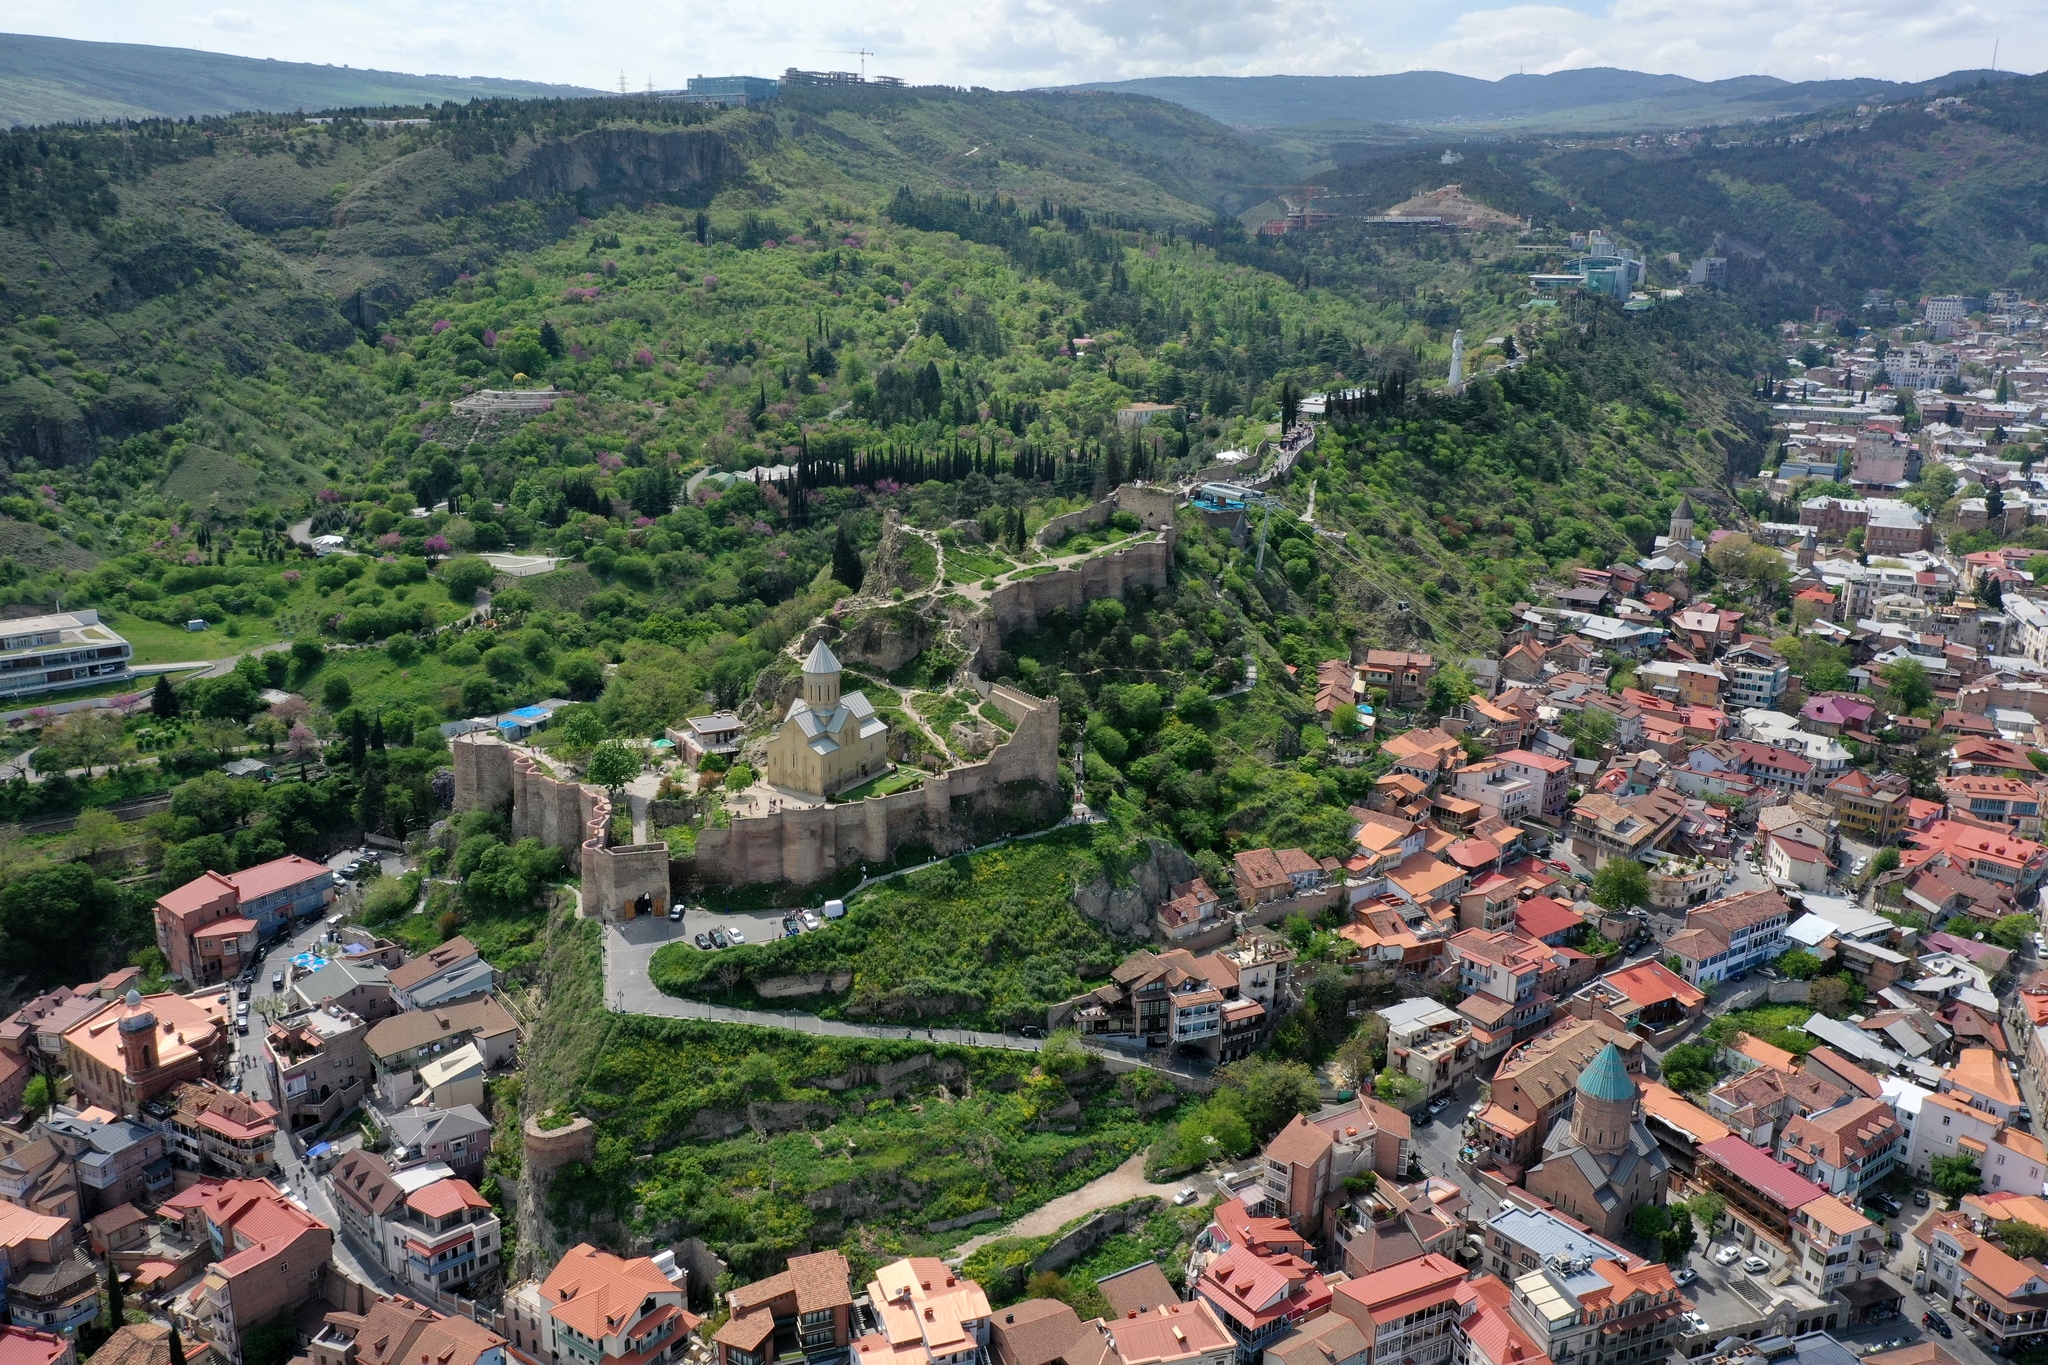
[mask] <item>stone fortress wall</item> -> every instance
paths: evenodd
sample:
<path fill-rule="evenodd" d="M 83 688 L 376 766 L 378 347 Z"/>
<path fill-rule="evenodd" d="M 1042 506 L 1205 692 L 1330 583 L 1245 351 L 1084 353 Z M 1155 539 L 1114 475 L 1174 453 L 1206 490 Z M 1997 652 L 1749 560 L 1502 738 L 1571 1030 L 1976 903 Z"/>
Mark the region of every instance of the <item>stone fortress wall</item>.
<path fill-rule="evenodd" d="M 729 829 L 705 828 L 697 835 L 697 874 L 706 882 L 732 884 L 784 881 L 799 885 L 815 883 L 857 862 L 884 863 L 904 844 L 924 843 L 943 855 L 977 844 L 977 834 L 1007 823 L 1021 803 L 1034 818 L 1049 818 L 1058 807 L 1059 705 L 998 684 L 989 690 L 989 699 L 1017 724 L 1014 734 L 983 760 L 928 777 L 920 788 L 885 796 L 732 819 Z"/>
<path fill-rule="evenodd" d="M 564 851 L 570 870 L 582 878 L 583 912 L 588 917 L 611 921 L 633 918 L 637 901 L 645 895 L 652 913 L 665 913 L 670 898 L 669 853 L 666 843 L 614 846 L 608 844 L 613 805 L 602 791 L 553 777 L 528 755 L 489 734 L 469 734 L 452 740 L 456 811 L 510 806 L 513 839 L 531 838 Z"/>

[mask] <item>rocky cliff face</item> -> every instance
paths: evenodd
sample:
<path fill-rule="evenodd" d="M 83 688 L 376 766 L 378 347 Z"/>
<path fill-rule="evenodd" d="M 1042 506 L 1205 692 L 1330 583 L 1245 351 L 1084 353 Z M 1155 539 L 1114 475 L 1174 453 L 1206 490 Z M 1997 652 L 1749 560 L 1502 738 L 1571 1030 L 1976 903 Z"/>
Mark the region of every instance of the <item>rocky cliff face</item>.
<path fill-rule="evenodd" d="M 1075 905 L 1082 914 L 1120 936 L 1143 934 L 1155 907 L 1169 899 L 1171 886 L 1192 880 L 1197 872 L 1190 858 L 1179 846 L 1155 839 L 1147 840 L 1148 856 L 1131 870 L 1129 886 L 1113 887 L 1106 876 L 1100 876 L 1076 889 Z"/>
<path fill-rule="evenodd" d="M 828 642 L 843 663 L 867 666 L 889 674 L 908 663 L 933 644 L 935 637 L 934 622 L 928 614 L 912 606 L 892 606 L 867 611 L 842 621 L 842 634 Z"/>
<path fill-rule="evenodd" d="M 908 545 L 915 537 L 903 527 L 900 515 L 892 509 L 885 513 L 883 530 L 863 587 L 869 592 L 885 594 L 894 589 L 901 589 L 907 593 L 922 590 L 930 585 L 912 566 Z"/>

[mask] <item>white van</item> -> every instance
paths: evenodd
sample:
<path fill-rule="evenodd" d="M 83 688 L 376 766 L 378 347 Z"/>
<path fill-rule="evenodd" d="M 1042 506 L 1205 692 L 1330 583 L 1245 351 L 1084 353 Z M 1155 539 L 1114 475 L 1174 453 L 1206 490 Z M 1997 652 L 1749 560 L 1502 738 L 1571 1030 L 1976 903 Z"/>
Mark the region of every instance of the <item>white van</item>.
<path fill-rule="evenodd" d="M 842 899 L 828 899 L 823 905 L 823 914 L 826 919 L 837 919 L 845 916 L 846 908 Z"/>

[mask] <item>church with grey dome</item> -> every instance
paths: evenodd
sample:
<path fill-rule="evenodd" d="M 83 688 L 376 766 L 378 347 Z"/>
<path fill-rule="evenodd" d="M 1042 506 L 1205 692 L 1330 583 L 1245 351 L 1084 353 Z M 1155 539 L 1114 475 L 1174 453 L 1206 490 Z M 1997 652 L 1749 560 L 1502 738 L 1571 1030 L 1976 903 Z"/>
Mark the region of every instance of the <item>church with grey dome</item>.
<path fill-rule="evenodd" d="M 1639 1084 L 1628 1071 L 1620 1051 L 1610 1043 L 1602 1048 L 1580 1076 L 1575 1091 L 1573 1113 L 1556 1121 L 1544 1145 L 1541 1160 L 1527 1172 L 1523 1186 L 1602 1237 L 1616 1238 L 1626 1230 L 1631 1213 L 1638 1205 L 1663 1203 L 1669 1179 L 1669 1160 L 1642 1121 Z"/>

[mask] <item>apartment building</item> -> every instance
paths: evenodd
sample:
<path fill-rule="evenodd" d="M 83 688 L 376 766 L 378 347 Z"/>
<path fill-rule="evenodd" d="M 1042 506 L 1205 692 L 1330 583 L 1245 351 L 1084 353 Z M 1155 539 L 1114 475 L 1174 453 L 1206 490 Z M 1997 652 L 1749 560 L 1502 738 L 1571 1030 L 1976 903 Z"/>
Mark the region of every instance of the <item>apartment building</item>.
<path fill-rule="evenodd" d="M 881 1267 L 868 1286 L 868 1297 L 878 1330 L 851 1342 L 851 1357 L 856 1365 L 978 1365 L 989 1342 L 991 1308 L 978 1282 L 964 1278 L 938 1258 L 907 1258 Z"/>
<path fill-rule="evenodd" d="M 1773 959 L 1788 949 L 1784 931 L 1791 921 L 1790 906 L 1776 890 L 1760 890 L 1727 897 L 1696 908 L 1688 913 L 1686 927 L 1665 942 L 1667 957 L 1678 959 L 1680 972 L 1690 984 L 1700 987 L 1747 971 Z"/>
<path fill-rule="evenodd" d="M 1600 792 L 1585 794 L 1570 810 L 1569 836 L 1572 852 L 1595 869 L 1618 857 L 1641 859 L 1669 842 L 1686 810 L 1685 796 L 1672 788 L 1661 788 L 1619 798 Z"/>
<path fill-rule="evenodd" d="M 1740 1244 L 1775 1266 L 1794 1259 L 1794 1219 L 1799 1210 L 1828 1194 L 1821 1187 L 1779 1164 L 1768 1152 L 1757 1148 L 1737 1134 L 1700 1145 L 1695 1180 L 1723 1196 Z"/>
<path fill-rule="evenodd" d="M 1587 1262 L 1554 1258 L 1514 1280 L 1509 1310 L 1550 1359 L 1586 1365 L 1653 1365 L 1669 1355 L 1683 1326 L 1681 1313 L 1688 1305 L 1674 1281 L 1670 1266 L 1633 1260 L 1597 1259 Z"/>
<path fill-rule="evenodd" d="M 1524 748 L 1502 750 L 1493 756 L 1510 775 L 1529 782 L 1537 788 L 1536 813 L 1549 820 L 1561 819 L 1567 813 L 1571 780 L 1571 764 L 1567 759 L 1536 753 Z"/>
<path fill-rule="evenodd" d="M 828 1251 L 789 1257 L 785 1271 L 728 1292 L 730 1315 L 711 1339 L 720 1365 L 765 1365 L 800 1353 L 810 1365 L 830 1365 L 847 1359 L 854 1325 L 850 1267 L 841 1253 Z"/>
<path fill-rule="evenodd" d="M 1995 1115 L 1973 1106 L 1954 1092 L 1941 1092 L 1923 1097 L 1915 1119 L 1906 1163 L 1917 1177 L 1931 1178 L 1933 1157 L 1967 1154 L 1976 1158 L 1985 1190 L 2037 1193 L 2048 1172 L 2048 1153 L 2037 1136 L 2009 1126 Z"/>
<path fill-rule="evenodd" d="M 210 871 L 159 898 L 155 910 L 157 941 L 172 974 L 199 986 L 232 980 L 252 965 L 258 945 L 295 919 L 316 913 L 334 899 L 334 877 L 329 867 L 292 854 L 230 875 Z"/>
<path fill-rule="evenodd" d="M 623 1258 L 584 1243 L 571 1248 L 543 1281 L 528 1281 L 506 1293 L 504 1304 L 514 1350 L 538 1365 L 662 1365 L 685 1358 L 690 1337 L 702 1320 L 687 1311 L 686 1277 L 668 1252 L 660 1258 Z"/>
<path fill-rule="evenodd" d="M 1404 1365 L 1445 1365 L 1453 1358 L 1456 1325 L 1464 1314 L 1458 1293 L 1465 1280 L 1465 1269 L 1445 1256 L 1430 1252 L 1414 1260 L 1340 1283 L 1332 1291 L 1330 1311 L 1351 1321 L 1366 1338 L 1373 1362 L 1400 1362 Z"/>
<path fill-rule="evenodd" d="M 1905 779 L 1894 774 L 1873 774 L 1865 770 L 1852 768 L 1828 784 L 1824 790 L 1833 807 L 1843 835 L 1878 844 L 1890 843 L 1904 826 L 1910 791 Z"/>
<path fill-rule="evenodd" d="M 1718 661 L 1728 681 L 1721 696 L 1728 708 L 1771 708 L 1784 695 L 1790 684 L 1790 671 L 1788 662 L 1768 645 L 1749 643 L 1730 650 Z"/>
<path fill-rule="evenodd" d="M 1425 1097 L 1432 1098 L 1453 1089 L 1473 1067 L 1472 1026 L 1466 1018 L 1434 1001 L 1418 997 L 1377 1011 L 1388 1022 L 1387 1065 L 1422 1084 Z"/>
<path fill-rule="evenodd" d="M 366 1040 L 370 1025 L 360 1016 L 339 1005 L 329 1004 L 273 1018 L 268 1024 L 260 1060 L 270 1083 L 270 1093 L 283 1097 L 286 1128 L 295 1135 L 322 1131 L 359 1107 L 369 1093 L 373 1070 Z"/>
<path fill-rule="evenodd" d="M 229 1365 L 241 1365 L 247 1330 L 300 1307 L 315 1294 L 322 1269 L 332 1253 L 333 1231 L 266 1181 L 231 1179 L 213 1187 L 195 1202 L 196 1221 L 221 1257 L 208 1267 L 195 1287 L 175 1299 L 172 1311 L 189 1332 L 208 1342 Z"/>
<path fill-rule="evenodd" d="M 1625 1263 L 1632 1259 L 1627 1252 L 1549 1208 L 1526 1208 L 1516 1203 L 1505 1203 L 1482 1230 L 1483 1269 L 1508 1284 L 1556 1258 L 1588 1262 L 1606 1258 Z"/>
<path fill-rule="evenodd" d="M 1906 1160 L 1911 1137 L 1888 1101 L 1871 1098 L 1852 1098 L 1828 1110 L 1791 1117 L 1783 1129 L 1782 1153 L 1800 1175 L 1854 1204 L 1873 1191 Z"/>
<path fill-rule="evenodd" d="M 32 1129 L 26 1134 L 0 1125 L 0 1200 L 38 1214 L 59 1218 L 74 1229 L 85 1217 L 84 1200 L 74 1166 L 61 1145 L 49 1136 Z"/>
<path fill-rule="evenodd" d="M 1262 1201 L 1304 1236 L 1321 1237 L 1333 1204 L 1349 1177 L 1370 1171 L 1383 1180 L 1401 1180 L 1413 1158 L 1412 1128 L 1407 1114 L 1368 1096 L 1359 1096 L 1350 1105 L 1314 1119 L 1298 1114 L 1267 1143 L 1259 1163 Z"/>
<path fill-rule="evenodd" d="M 1848 1286 L 1879 1280 L 1885 1261 L 1885 1231 L 1842 1199 L 1822 1198 L 1805 1205 L 1794 1214 L 1792 1230 L 1798 1277 L 1810 1292 L 1825 1297 L 1839 1293 Z M 1865 1313 L 1869 1296 L 1857 1295 L 1865 1300 Z"/>

